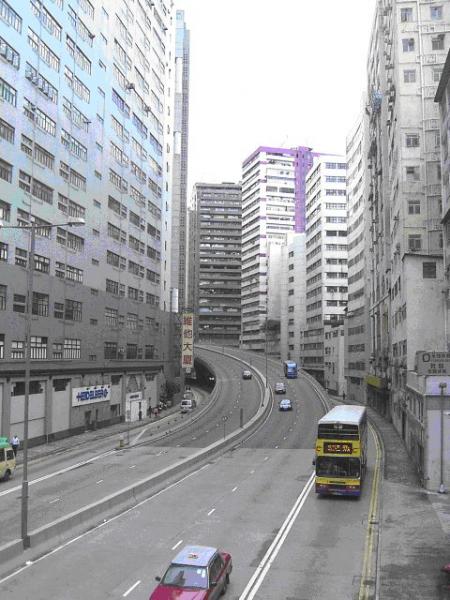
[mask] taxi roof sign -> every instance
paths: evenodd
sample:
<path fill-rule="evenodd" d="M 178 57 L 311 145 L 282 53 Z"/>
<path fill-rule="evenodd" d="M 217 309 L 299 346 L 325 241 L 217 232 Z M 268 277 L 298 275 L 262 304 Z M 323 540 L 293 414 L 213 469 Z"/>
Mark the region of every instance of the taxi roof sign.
<path fill-rule="evenodd" d="M 0 448 L 6 448 L 10 446 L 10 443 L 8 438 L 6 437 L 0 437 Z"/>

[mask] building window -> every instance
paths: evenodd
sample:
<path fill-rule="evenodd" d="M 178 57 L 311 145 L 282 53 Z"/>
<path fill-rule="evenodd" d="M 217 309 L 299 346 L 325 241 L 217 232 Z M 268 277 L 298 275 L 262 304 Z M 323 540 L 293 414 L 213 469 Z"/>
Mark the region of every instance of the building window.
<path fill-rule="evenodd" d="M 53 69 L 58 72 L 60 68 L 60 60 L 58 57 L 43 41 L 30 27 L 28 30 L 28 42 L 31 47 L 49 67 Z"/>
<path fill-rule="evenodd" d="M 8 244 L 4 243 L 5 242 L 0 242 L 0 261 L 7 262 L 8 260 Z"/>
<path fill-rule="evenodd" d="M 54 318 L 61 319 L 65 318 L 64 317 L 64 305 L 63 303 L 55 302 L 54 305 Z"/>
<path fill-rule="evenodd" d="M 413 200 L 409 200 L 408 203 L 408 214 L 420 214 L 420 200 L 415 199 Z"/>
<path fill-rule="evenodd" d="M 58 227 L 57 230 L 57 241 L 60 245 L 65 246 L 70 249 L 76 252 L 82 252 L 84 248 L 84 239 L 63 229 Z"/>
<path fill-rule="evenodd" d="M 58 209 L 65 214 L 72 217 L 80 218 L 84 218 L 86 212 L 85 208 L 81 205 L 71 200 L 62 194 L 58 193 Z"/>
<path fill-rule="evenodd" d="M 64 162 L 60 161 L 60 174 L 63 179 L 75 187 L 84 191 L 86 191 L 86 178 L 78 172 L 70 167 Z"/>
<path fill-rule="evenodd" d="M 61 144 L 72 154 L 83 161 L 87 161 L 87 148 L 68 132 L 62 128 L 61 133 Z"/>
<path fill-rule="evenodd" d="M 32 314 L 47 317 L 49 312 L 49 295 L 40 293 L 34 292 L 33 291 Z"/>
<path fill-rule="evenodd" d="M 0 97 L 7 102 L 15 107 L 17 106 L 17 90 L 10 85 L 4 80 L 0 77 Z"/>
<path fill-rule="evenodd" d="M 20 67 L 20 57 L 19 53 L 2 38 L 0 36 L 0 56 L 2 56 L 6 62 L 10 63 L 18 71 Z"/>
<path fill-rule="evenodd" d="M 65 69 L 65 79 L 67 84 L 74 92 L 79 98 L 88 103 L 90 102 L 90 91 L 76 75 L 66 66 Z"/>
<path fill-rule="evenodd" d="M 64 339 L 64 353 L 63 358 L 68 359 L 79 359 L 81 356 L 81 340 L 75 339 Z"/>
<path fill-rule="evenodd" d="M 413 12 L 412 8 L 408 7 L 404 8 L 401 8 L 400 10 L 401 22 L 411 22 L 413 19 Z"/>
<path fill-rule="evenodd" d="M 406 180 L 409 181 L 419 181 L 420 179 L 420 168 L 417 166 L 407 166 L 406 169 Z"/>
<path fill-rule="evenodd" d="M 432 50 L 444 50 L 444 46 L 445 36 L 444 34 L 440 34 L 432 38 Z"/>
<path fill-rule="evenodd" d="M 63 358 L 63 344 L 61 343 L 53 343 L 52 355 L 54 360 L 62 360 Z M 54 381 L 58 381 L 60 380 L 56 380 Z M 64 388 L 65 390 L 65 385 Z"/>
<path fill-rule="evenodd" d="M 405 138 L 406 142 L 406 147 L 419 147 L 420 143 L 420 139 L 419 134 L 415 133 L 411 133 L 413 134 L 406 134 Z"/>
<path fill-rule="evenodd" d="M 407 39 L 402 39 L 402 44 L 403 52 L 413 52 L 415 48 L 415 42 L 414 38 L 405 38 Z"/>
<path fill-rule="evenodd" d="M 10 143 L 14 144 L 15 135 L 15 131 L 14 127 L 10 125 L 6 120 L 0 119 L 0 137 Z"/>
<path fill-rule="evenodd" d="M 30 346 L 31 354 L 31 359 L 47 359 L 47 346 L 48 338 L 44 337 L 30 336 L 31 342 Z"/>
<path fill-rule="evenodd" d="M 443 7 L 441 6 L 430 6 L 430 16 L 431 20 L 441 20 L 443 17 Z"/>
<path fill-rule="evenodd" d="M 81 69 L 85 71 L 90 75 L 91 73 L 91 62 L 81 49 L 74 41 L 70 36 L 66 34 L 66 47 L 70 55 L 74 58 L 75 62 Z"/>
<path fill-rule="evenodd" d="M 74 300 L 66 299 L 65 302 L 65 319 L 73 321 L 82 321 L 82 303 Z"/>
<path fill-rule="evenodd" d="M 137 349 L 137 345 L 135 344 L 127 344 L 126 357 L 128 359 L 137 359 L 138 356 L 136 355 L 138 354 Z"/>
<path fill-rule="evenodd" d="M 436 263 L 434 262 L 424 262 L 423 265 L 423 278 L 431 278 L 435 279 L 436 277 Z"/>
<path fill-rule="evenodd" d="M 7 302 L 7 286 L 5 285 L 0 284 L 0 310 L 6 310 Z"/>
<path fill-rule="evenodd" d="M 57 104 L 58 100 L 58 92 L 56 88 L 31 65 L 27 62 L 25 72 L 25 76 L 43 95 L 53 103 Z"/>
<path fill-rule="evenodd" d="M 118 325 L 118 309 L 111 308 L 105 307 L 105 325 L 109 326 L 110 327 L 117 327 Z"/>
<path fill-rule="evenodd" d="M 113 342 L 104 342 L 104 358 L 107 359 L 117 359 L 117 343 Z"/>
<path fill-rule="evenodd" d="M 14 294 L 13 297 L 13 310 L 14 312 L 25 313 L 26 307 L 26 295 Z"/>
<path fill-rule="evenodd" d="M 420 251 L 422 247 L 421 244 L 421 235 L 419 234 L 411 234 L 409 235 L 408 236 L 408 247 L 410 251 Z"/>
<path fill-rule="evenodd" d="M 5 0 L 0 0 L 0 19 L 4 21 L 8 25 L 12 26 L 17 32 L 21 33 L 22 29 L 22 19 L 12 8 Z"/>
<path fill-rule="evenodd" d="M 11 359 L 14 360 L 21 360 L 25 359 L 25 342 L 23 341 L 13 340 L 11 343 Z"/>
<path fill-rule="evenodd" d="M 411 83 L 416 82 L 416 70 L 414 69 L 405 69 L 403 72 L 404 78 L 404 82 L 407 83 Z"/>
<path fill-rule="evenodd" d="M 0 160 L 0 178 L 10 183 L 12 182 L 12 178 L 13 166 L 5 161 L 1 159 Z"/>
<path fill-rule="evenodd" d="M 127 316 L 127 328 L 133 331 L 136 331 L 138 327 L 138 314 L 128 313 Z"/>

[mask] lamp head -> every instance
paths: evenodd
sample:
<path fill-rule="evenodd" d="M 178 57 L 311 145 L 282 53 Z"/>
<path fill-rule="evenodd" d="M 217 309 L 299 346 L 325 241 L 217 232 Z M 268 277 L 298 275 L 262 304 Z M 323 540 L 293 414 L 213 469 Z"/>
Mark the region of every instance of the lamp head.
<path fill-rule="evenodd" d="M 86 224 L 85 219 L 84 219 L 80 217 L 73 217 L 68 220 L 68 225 L 73 226 L 83 226 Z"/>

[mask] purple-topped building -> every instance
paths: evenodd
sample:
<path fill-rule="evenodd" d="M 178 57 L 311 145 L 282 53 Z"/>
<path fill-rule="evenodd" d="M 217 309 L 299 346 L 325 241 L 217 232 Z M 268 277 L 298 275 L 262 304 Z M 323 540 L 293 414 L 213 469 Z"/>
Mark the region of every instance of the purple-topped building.
<path fill-rule="evenodd" d="M 307 174 L 317 153 L 308 147 L 280 148 L 262 146 L 258 148 L 243 162 L 242 193 L 242 325 L 241 347 L 264 352 L 266 347 L 265 325 L 266 315 L 273 326 L 272 331 L 276 331 L 276 323 L 280 318 L 280 287 L 269 286 L 269 270 L 274 274 L 281 265 L 281 246 L 285 246 L 288 232 L 305 233 L 305 183 Z M 270 281 L 277 279 L 272 276 Z"/>

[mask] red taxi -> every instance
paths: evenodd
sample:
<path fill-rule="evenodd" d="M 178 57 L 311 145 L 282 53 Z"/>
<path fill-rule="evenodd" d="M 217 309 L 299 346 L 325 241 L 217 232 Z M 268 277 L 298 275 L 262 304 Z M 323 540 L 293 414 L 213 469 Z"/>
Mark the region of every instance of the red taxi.
<path fill-rule="evenodd" d="M 232 569 L 232 562 L 231 555 L 212 547 L 187 545 L 175 557 L 166 571 L 163 577 L 156 577 L 159 584 L 152 593 L 149 600 L 215 600 L 226 591 L 229 582 Z"/>

